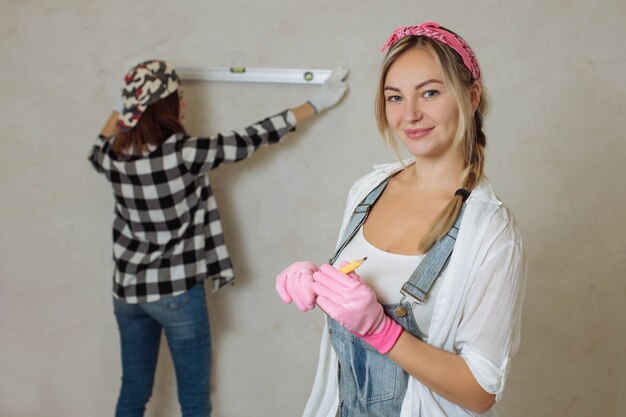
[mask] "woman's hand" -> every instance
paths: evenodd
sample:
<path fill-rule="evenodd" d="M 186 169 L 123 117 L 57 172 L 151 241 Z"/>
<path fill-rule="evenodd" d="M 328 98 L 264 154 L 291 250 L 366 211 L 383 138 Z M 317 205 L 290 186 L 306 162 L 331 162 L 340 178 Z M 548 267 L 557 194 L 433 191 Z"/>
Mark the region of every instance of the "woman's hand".
<path fill-rule="evenodd" d="M 375 294 L 354 271 L 347 275 L 325 263 L 313 276 L 314 280 L 313 289 L 318 295 L 317 303 L 327 314 L 353 333 L 361 335 L 367 335 L 377 332 L 384 316 L 382 305 L 378 302 Z"/>
<path fill-rule="evenodd" d="M 347 275 L 325 263 L 313 275 L 314 282 L 313 289 L 318 296 L 317 303 L 327 314 L 353 333 L 364 340 L 378 350 L 381 354 L 385 354 L 392 348 L 402 332 L 402 327 L 384 313 L 382 305 L 378 302 L 375 294 L 354 271 Z"/>
<path fill-rule="evenodd" d="M 316 265 L 307 261 L 303 261 L 294 263 L 282 271 L 276 278 L 276 290 L 284 303 L 289 304 L 293 301 L 301 312 L 306 312 L 314 309 L 317 296 L 312 288 L 313 280 L 313 275 L 318 269 Z"/>
<path fill-rule="evenodd" d="M 349 70 L 344 67 L 338 67 L 333 69 L 332 73 L 322 86 L 318 94 L 307 101 L 313 106 L 315 113 L 319 113 L 326 109 L 331 107 L 338 103 L 348 90 L 348 86 L 345 80 L 347 78 Z"/>

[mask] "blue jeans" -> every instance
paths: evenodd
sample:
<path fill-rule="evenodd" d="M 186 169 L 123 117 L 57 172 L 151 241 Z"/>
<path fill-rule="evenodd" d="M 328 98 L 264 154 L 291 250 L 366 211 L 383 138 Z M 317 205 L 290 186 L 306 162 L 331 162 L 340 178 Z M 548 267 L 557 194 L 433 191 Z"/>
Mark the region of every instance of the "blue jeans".
<path fill-rule="evenodd" d="M 164 328 L 167 342 L 171 353 L 176 375 L 178 399 L 181 407 L 183 417 L 209 417 L 211 412 L 210 391 L 211 344 L 207 306 L 202 281 L 183 294 L 165 298 L 155 302 L 135 304 L 128 304 L 117 299 L 113 301 L 115 314 L 120 332 L 122 365 L 122 384 L 116 410 L 116 417 L 139 417 L 144 415 L 145 407 L 151 395 L 159 350 L 161 332 Z"/>
<path fill-rule="evenodd" d="M 328 324 L 331 343 L 338 359 L 339 367 L 338 375 L 340 407 L 340 417 L 369 417 L 374 416 L 395 417 L 399 416 L 402 404 L 407 388 L 409 375 L 394 362 L 386 356 L 381 354 L 366 342 L 353 334 L 334 320 L 328 317 Z M 421 339 L 423 338 L 412 312 L 410 303 L 402 303 L 409 313 L 402 317 L 396 316 L 395 311 L 399 304 L 383 305 L 385 313 L 403 327 L 404 330 Z"/>

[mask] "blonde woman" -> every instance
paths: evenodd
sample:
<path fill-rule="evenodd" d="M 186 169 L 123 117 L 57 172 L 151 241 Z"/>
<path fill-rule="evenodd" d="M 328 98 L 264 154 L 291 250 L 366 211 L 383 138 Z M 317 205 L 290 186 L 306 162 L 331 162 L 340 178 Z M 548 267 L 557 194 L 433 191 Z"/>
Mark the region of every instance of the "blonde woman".
<path fill-rule="evenodd" d="M 310 262 L 297 262 L 277 276 L 276 288 L 284 303 L 295 302 L 300 311 L 309 311 L 317 305 L 327 314 L 317 374 L 304 416 L 420 416 L 435 417 L 497 415 L 492 407 L 502 394 L 511 361 L 518 348 L 525 279 L 524 251 L 521 236 L 510 212 L 496 196 L 483 172 L 486 138 L 481 126 L 488 106 L 478 62 L 469 45 L 455 33 L 433 22 L 395 29 L 383 49 L 387 49 L 376 97 L 376 115 L 379 131 L 398 154 L 398 142 L 412 155 L 410 159 L 376 167 L 374 171 L 358 180 L 351 188 L 335 254 L 330 263 L 319 267 Z M 356 271 L 346 274 L 337 270 L 344 262 L 368 257 Z"/>

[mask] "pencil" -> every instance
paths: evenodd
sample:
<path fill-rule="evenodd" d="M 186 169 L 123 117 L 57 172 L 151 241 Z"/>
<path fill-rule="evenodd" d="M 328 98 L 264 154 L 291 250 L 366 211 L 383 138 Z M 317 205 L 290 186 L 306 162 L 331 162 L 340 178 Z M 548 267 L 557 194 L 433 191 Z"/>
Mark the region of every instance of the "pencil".
<path fill-rule="evenodd" d="M 346 265 L 345 265 L 339 269 L 342 273 L 348 274 L 352 272 L 362 264 L 367 258 L 368 257 L 364 257 L 364 258 L 353 261 Z"/>

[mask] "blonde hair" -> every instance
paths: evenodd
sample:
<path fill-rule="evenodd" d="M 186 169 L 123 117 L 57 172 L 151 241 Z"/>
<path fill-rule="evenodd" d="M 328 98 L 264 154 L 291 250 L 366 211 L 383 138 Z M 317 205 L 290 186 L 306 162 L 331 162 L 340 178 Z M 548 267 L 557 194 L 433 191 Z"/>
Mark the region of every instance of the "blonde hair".
<path fill-rule="evenodd" d="M 387 120 L 385 107 L 386 103 L 384 92 L 386 78 L 390 68 L 403 53 L 412 48 L 420 48 L 429 51 L 433 56 L 442 72 L 444 85 L 451 94 L 459 109 L 458 127 L 454 140 L 455 145 L 462 144 L 464 152 L 463 188 L 472 191 L 484 177 L 484 151 L 486 144 L 486 137 L 482 129 L 483 125 L 483 118 L 488 110 L 488 99 L 481 80 L 474 80 L 469 70 L 464 64 L 460 56 L 448 46 L 423 36 L 409 36 L 401 39 L 389 49 L 382 64 L 381 73 L 375 101 L 375 115 L 379 131 L 387 143 L 397 156 L 401 160 L 398 141 Z M 433 222 L 430 229 L 419 243 L 419 250 L 425 253 L 430 249 L 435 242 L 447 234 L 457 218 L 463 203 L 463 196 L 455 195 Z M 475 83 L 479 83 L 481 92 L 479 104 L 475 112 L 472 108 L 471 90 Z"/>

